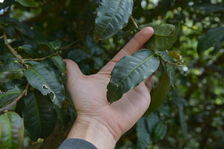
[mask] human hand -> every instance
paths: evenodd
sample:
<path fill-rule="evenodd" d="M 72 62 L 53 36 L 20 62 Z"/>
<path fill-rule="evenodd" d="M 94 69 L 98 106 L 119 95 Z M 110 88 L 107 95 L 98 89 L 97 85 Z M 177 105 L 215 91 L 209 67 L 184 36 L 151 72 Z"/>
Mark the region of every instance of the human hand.
<path fill-rule="evenodd" d="M 80 138 L 88 141 L 95 145 L 99 149 L 113 149 L 118 139 L 137 122 L 147 109 L 149 107 L 150 101 L 151 79 L 146 80 L 140 84 L 135 88 L 126 93 L 121 99 L 115 102 L 111 103 L 108 102 L 106 94 L 107 90 L 107 84 L 109 83 L 111 76 L 111 72 L 117 62 L 123 57 L 134 53 L 141 48 L 150 38 L 153 34 L 153 29 L 150 27 L 146 27 L 136 34 L 122 50 L 107 64 L 96 74 L 90 75 L 89 76 L 82 74 L 77 64 L 70 60 L 66 60 L 68 81 L 67 83 L 68 89 L 70 93 L 76 110 L 78 115 L 73 127 L 68 136 L 68 138 Z"/>

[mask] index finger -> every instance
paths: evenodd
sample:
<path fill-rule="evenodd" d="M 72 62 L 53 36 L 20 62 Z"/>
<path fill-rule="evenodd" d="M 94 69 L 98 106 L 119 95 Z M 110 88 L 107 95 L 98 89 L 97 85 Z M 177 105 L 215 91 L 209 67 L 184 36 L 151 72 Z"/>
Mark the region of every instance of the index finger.
<path fill-rule="evenodd" d="M 151 27 L 145 27 L 134 36 L 120 51 L 116 54 L 114 58 L 103 67 L 98 73 L 103 74 L 110 74 L 116 64 L 119 60 L 125 56 L 131 55 L 132 54 L 139 50 L 141 48 L 142 48 L 145 43 L 150 39 L 153 34 L 154 31 L 153 30 Z"/>

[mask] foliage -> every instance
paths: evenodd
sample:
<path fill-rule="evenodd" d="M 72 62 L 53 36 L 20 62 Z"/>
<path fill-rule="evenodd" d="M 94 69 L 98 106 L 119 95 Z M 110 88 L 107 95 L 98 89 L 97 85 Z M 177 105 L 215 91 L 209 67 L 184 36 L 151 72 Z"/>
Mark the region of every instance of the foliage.
<path fill-rule="evenodd" d="M 57 0 L 53 1 L 47 0 L 5 0 L 0 6 L 0 139 L 0 148 L 8 149 L 25 148 L 56 148 L 64 138 L 76 115 L 70 98 L 65 89 L 65 69 L 64 58 L 69 58 L 77 62 L 82 70 L 86 74 L 96 73 L 105 63 L 109 61 L 120 48 L 141 28 L 150 25 L 154 28 L 155 34 L 144 48 L 154 51 L 141 51 L 131 56 L 126 57 L 119 62 L 113 71 L 111 82 L 107 89 L 113 88 L 116 82 L 121 89 L 119 96 L 111 100 L 116 100 L 129 90 L 154 72 L 155 84 L 152 93 L 151 108 L 133 129 L 128 132 L 117 144 L 117 149 L 135 148 L 146 149 L 168 149 L 173 148 L 198 149 L 223 148 L 224 134 L 224 113 L 223 109 L 224 101 L 223 77 L 224 55 L 224 38 L 223 33 L 224 21 L 224 5 L 222 0 L 191 0 L 187 1 L 175 0 L 86 0 L 67 0 L 63 1 Z M 160 66 L 154 68 L 151 61 L 159 58 Z M 136 81 L 132 78 L 130 83 L 122 81 L 125 77 L 129 78 L 134 77 Z M 137 62 L 132 65 L 126 64 L 130 59 Z M 126 66 L 132 70 L 127 74 L 128 69 L 122 69 Z M 116 96 L 109 95 L 109 99 Z M 54 137 L 54 144 L 50 143 Z M 145 67 L 144 71 L 139 68 Z"/>

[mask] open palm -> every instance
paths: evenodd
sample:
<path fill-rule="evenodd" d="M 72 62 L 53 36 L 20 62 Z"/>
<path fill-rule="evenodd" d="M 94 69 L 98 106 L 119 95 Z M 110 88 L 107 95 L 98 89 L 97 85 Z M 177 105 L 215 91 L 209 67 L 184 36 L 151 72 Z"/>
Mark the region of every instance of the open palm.
<path fill-rule="evenodd" d="M 138 119 L 142 116 L 149 106 L 150 102 L 150 96 L 151 80 L 149 79 L 145 81 L 140 84 L 135 88 L 126 93 L 121 99 L 113 103 L 109 103 L 106 96 L 107 88 L 107 84 L 109 83 L 111 76 L 111 72 L 115 65 L 121 58 L 125 56 L 130 55 L 140 49 L 149 39 L 152 36 L 153 32 L 152 28 L 146 27 L 136 34 L 132 40 L 107 64 L 96 74 L 87 76 L 82 74 L 77 64 L 70 60 L 65 60 L 67 65 L 67 69 L 68 81 L 67 83 L 69 91 L 78 114 L 78 119 L 86 119 L 91 120 L 93 119 L 98 121 L 106 127 L 107 127 L 112 134 L 118 140 L 120 136 L 134 125 Z"/>

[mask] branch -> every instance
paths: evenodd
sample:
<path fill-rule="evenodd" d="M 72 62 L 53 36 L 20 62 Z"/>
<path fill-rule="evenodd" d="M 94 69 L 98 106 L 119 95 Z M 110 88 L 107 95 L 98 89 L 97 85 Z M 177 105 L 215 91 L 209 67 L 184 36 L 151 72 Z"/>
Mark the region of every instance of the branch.
<path fill-rule="evenodd" d="M 131 17 L 130 17 L 132 22 L 133 22 L 134 25 L 137 30 L 141 30 L 140 29 L 137 23 L 133 17 L 132 15 Z"/>
<path fill-rule="evenodd" d="M 8 43 L 7 38 L 7 36 L 4 32 L 3 36 L 5 44 L 11 53 L 17 58 L 18 58 L 21 63 L 25 65 L 24 59 L 23 59 L 21 55 L 19 55 L 15 49 Z"/>
<path fill-rule="evenodd" d="M 35 58 L 23 59 L 25 61 L 42 61 L 47 59 L 53 56 L 57 56 L 59 54 L 55 53 L 50 55 L 49 55 L 45 57 L 39 58 Z"/>
<path fill-rule="evenodd" d="M 29 84 L 27 84 L 22 93 L 12 102 L 6 106 L 2 108 L 0 108 L 0 113 L 4 111 L 9 109 L 17 103 L 22 97 L 27 95 L 28 87 L 29 89 Z"/>

